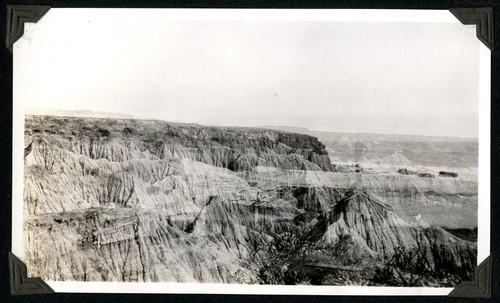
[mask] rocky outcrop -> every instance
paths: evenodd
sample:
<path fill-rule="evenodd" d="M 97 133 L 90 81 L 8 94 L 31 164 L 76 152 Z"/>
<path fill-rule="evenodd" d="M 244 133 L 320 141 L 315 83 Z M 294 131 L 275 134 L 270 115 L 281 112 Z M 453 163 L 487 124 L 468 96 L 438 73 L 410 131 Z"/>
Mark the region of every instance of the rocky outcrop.
<path fill-rule="evenodd" d="M 418 173 L 418 177 L 429 178 L 435 178 L 435 175 L 431 173 Z"/>
<path fill-rule="evenodd" d="M 416 175 L 419 174 L 415 171 L 405 168 L 402 168 L 397 171 L 397 172 L 403 175 Z"/>
<path fill-rule="evenodd" d="M 448 177 L 457 178 L 458 176 L 458 174 L 453 172 L 441 171 L 439 173 L 440 178 L 441 177 Z"/>

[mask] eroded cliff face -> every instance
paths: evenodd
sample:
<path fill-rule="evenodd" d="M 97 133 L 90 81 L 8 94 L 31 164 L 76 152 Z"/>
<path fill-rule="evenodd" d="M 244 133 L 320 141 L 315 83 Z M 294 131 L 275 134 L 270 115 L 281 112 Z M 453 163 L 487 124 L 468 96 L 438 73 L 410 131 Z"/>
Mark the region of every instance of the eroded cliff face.
<path fill-rule="evenodd" d="M 416 250 L 423 251 L 425 255 L 425 260 L 432 270 L 441 270 L 452 265 L 462 268 L 469 268 L 474 267 L 477 261 L 476 248 L 476 243 L 469 242 L 455 237 L 439 227 L 423 227 L 410 224 L 401 219 L 392 211 L 391 207 L 362 190 L 355 189 L 346 191 L 344 196 L 340 199 L 330 211 L 316 218 L 309 223 L 309 235 L 313 240 L 331 244 L 337 243 L 341 237 L 348 236 L 353 239 L 354 245 L 360 249 L 362 254 L 373 257 L 388 256 L 394 255 L 397 249 L 402 247 L 407 250 Z"/>
<path fill-rule="evenodd" d="M 397 216 L 387 204 L 395 206 L 435 204 L 428 192 L 451 204 L 449 196 L 477 194 L 477 184 L 463 182 L 456 179 L 425 179 L 412 176 L 377 176 L 334 172 L 324 145 L 311 136 L 259 129 L 209 127 L 149 121 L 48 117 L 31 116 L 26 119 L 26 145 L 31 144 L 25 156 L 24 202 L 25 222 L 25 258 L 30 274 L 50 280 L 197 282 L 248 283 L 256 273 L 254 267 L 246 266 L 252 253 L 269 244 L 276 231 L 289 226 L 298 227 L 302 236 L 313 242 L 335 245 L 341 235 L 348 234 L 373 258 L 389 257 L 399 245 L 408 248 L 419 247 L 426 250 L 428 262 L 436 268 L 442 266 L 475 266 L 476 247 L 474 243 L 461 240 L 440 229 L 409 224 Z"/>

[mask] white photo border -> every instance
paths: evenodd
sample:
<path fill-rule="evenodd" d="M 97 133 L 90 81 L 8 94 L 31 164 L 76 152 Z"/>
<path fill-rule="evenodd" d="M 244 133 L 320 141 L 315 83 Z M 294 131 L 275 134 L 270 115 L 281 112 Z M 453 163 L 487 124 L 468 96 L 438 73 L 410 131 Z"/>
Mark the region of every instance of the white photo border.
<path fill-rule="evenodd" d="M 148 283 L 100 282 L 44 281 L 56 292 L 73 293 L 163 293 L 208 294 L 268 294 L 291 295 L 361 295 L 365 296 L 382 295 L 420 295 L 447 296 L 454 288 L 402 287 L 333 286 L 287 286 L 192 283 Z M 258 20 L 357 22 L 431 22 L 460 23 L 448 10 L 369 10 L 347 9 L 296 9 L 292 10 L 276 9 L 259 9 L 257 14 L 255 9 L 164 9 L 166 18 L 182 20 Z M 490 167 L 491 85 L 491 51 L 481 43 L 480 56 L 479 127 L 478 201 L 478 265 L 490 255 Z M 23 101 L 16 97 L 16 87 L 22 76 L 16 72 L 16 67 L 19 63 L 16 52 L 20 44 L 19 40 L 13 47 L 13 120 L 12 207 L 12 253 L 22 260 L 24 255 L 23 226 L 23 190 L 24 110 Z M 66 8 L 53 8 L 46 14 L 63 13 L 69 10 L 76 10 L 88 14 L 95 10 L 113 12 L 133 9 Z M 34 31 L 43 26 L 44 16 L 37 24 L 26 24 L 26 32 Z M 20 40 L 27 39 L 26 33 Z M 139 9 L 143 12 L 150 9 Z"/>

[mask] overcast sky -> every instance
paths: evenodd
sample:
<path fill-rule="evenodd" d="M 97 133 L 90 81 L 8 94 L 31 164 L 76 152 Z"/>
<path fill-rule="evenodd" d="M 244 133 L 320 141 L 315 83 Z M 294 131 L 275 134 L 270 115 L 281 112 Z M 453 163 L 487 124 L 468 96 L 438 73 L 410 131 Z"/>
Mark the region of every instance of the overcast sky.
<path fill-rule="evenodd" d="M 79 13 L 53 9 L 36 24 L 28 27 L 24 36 L 15 46 L 14 61 L 14 93 L 16 102 L 24 102 L 26 111 L 34 113 L 47 109 L 86 110 L 131 114 L 135 117 L 218 125 L 258 126 L 267 125 L 286 125 L 325 131 L 387 133 L 476 137 L 478 124 L 479 42 L 475 36 L 475 27 L 458 23 L 400 22 L 344 22 L 221 20 L 172 20 L 159 13 L 136 13 L 132 10 L 113 13 Z"/>

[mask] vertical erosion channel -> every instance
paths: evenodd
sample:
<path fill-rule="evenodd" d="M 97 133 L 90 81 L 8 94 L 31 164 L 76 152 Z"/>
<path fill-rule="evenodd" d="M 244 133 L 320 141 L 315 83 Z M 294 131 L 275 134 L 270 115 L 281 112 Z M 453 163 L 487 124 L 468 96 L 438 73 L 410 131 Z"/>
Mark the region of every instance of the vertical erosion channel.
<path fill-rule="evenodd" d="M 138 247 L 139 254 L 139 258 L 141 263 L 142 269 L 142 274 L 143 280 L 144 282 L 148 282 L 147 276 L 147 272 L 149 272 L 150 271 L 147 252 L 143 237 L 144 236 L 142 232 L 141 231 L 141 223 L 139 218 L 137 215 L 137 220 L 135 224 L 134 225 L 134 236 L 136 243 Z"/>

